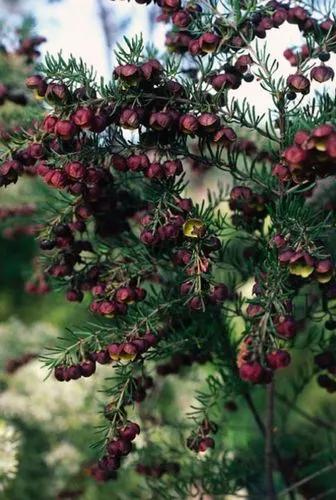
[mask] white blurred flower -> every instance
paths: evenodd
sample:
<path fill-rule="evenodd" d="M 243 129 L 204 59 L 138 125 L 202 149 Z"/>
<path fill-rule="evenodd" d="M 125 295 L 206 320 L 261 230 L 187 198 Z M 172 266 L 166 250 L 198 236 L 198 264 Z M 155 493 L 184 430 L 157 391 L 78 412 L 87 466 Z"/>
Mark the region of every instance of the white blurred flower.
<path fill-rule="evenodd" d="M 56 446 L 46 455 L 45 459 L 48 466 L 52 467 L 61 465 L 66 468 L 71 474 L 75 474 L 79 469 L 79 464 L 81 456 L 78 450 L 71 444 L 66 441 L 62 441 Z"/>
<path fill-rule="evenodd" d="M 18 451 L 20 443 L 19 435 L 14 427 L 1 420 L 0 423 L 0 492 L 4 491 L 9 481 L 15 477 L 18 466 Z"/>
<path fill-rule="evenodd" d="M 25 324 L 17 318 L 12 318 L 3 323 L 0 323 L 0 340 L 1 344 L 0 359 L 0 364 L 4 364 L 7 359 L 24 353 L 40 353 L 44 346 L 48 345 L 52 345 L 57 337 L 58 331 L 53 325 L 43 322 L 37 322 L 30 325 Z"/>
<path fill-rule="evenodd" d="M 82 456 L 76 447 L 66 441 L 62 441 L 46 454 L 45 459 L 48 466 L 54 471 L 53 484 L 54 490 L 59 491 L 65 486 L 69 477 L 72 477 L 79 472 L 83 458 Z"/>
<path fill-rule="evenodd" d="M 37 359 L 22 367 L 9 377 L 7 389 L 0 394 L 0 413 L 6 416 L 15 416 L 27 421 L 34 421 L 39 423 L 48 431 L 55 433 L 80 427 L 89 424 L 91 428 L 98 422 L 98 401 L 97 394 L 102 385 L 104 377 L 111 373 L 111 366 L 99 366 L 96 374 L 89 378 L 84 378 L 66 383 L 55 380 L 53 376 L 47 378 L 48 372 Z"/>

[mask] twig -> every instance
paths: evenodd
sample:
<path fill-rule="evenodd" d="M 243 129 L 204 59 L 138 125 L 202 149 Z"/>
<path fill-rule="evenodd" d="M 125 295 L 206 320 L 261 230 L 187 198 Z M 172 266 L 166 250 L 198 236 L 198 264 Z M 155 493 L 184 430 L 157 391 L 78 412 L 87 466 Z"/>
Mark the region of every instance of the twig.
<path fill-rule="evenodd" d="M 255 406 L 251 396 L 249 393 L 245 393 L 244 396 L 246 402 L 251 412 L 260 431 L 265 438 L 265 427 L 263 422 Z M 283 463 L 279 452 L 276 446 L 274 444 L 274 454 L 280 471 L 283 478 L 283 480 L 287 487 L 290 487 L 290 481 L 287 476 L 287 472 Z M 291 492 L 289 492 L 289 496 L 291 500 L 295 500 L 295 495 Z"/>
<path fill-rule="evenodd" d="M 283 496 L 303 485 L 315 478 L 331 470 L 336 468 L 336 462 L 333 463 L 328 465 L 316 472 L 298 481 L 289 487 L 279 493 L 279 496 Z"/>
<path fill-rule="evenodd" d="M 284 404 L 289 408 L 309 421 L 313 424 L 324 428 L 330 430 L 328 431 L 336 432 L 336 426 L 324 420 L 317 416 L 313 416 L 309 414 L 297 406 L 292 402 L 288 400 L 285 396 L 275 391 L 275 395 L 278 400 Z"/>
<path fill-rule="evenodd" d="M 274 486 L 273 475 L 273 421 L 274 399 L 274 382 L 272 381 L 266 386 L 267 396 L 266 414 L 265 431 L 265 477 L 266 483 L 267 499 L 272 500 L 276 500 L 276 495 Z"/>

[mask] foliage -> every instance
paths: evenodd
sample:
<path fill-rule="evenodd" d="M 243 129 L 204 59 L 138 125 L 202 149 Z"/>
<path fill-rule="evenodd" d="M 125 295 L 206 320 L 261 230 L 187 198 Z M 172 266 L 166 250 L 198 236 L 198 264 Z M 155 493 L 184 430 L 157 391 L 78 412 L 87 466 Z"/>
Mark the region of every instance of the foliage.
<path fill-rule="evenodd" d="M 336 391 L 335 310 L 335 205 L 333 200 L 336 159 L 335 96 L 326 86 L 310 100 L 311 82 L 324 83 L 333 80 L 334 72 L 328 61 L 335 50 L 336 23 L 330 17 L 332 3 L 298 2 L 293 6 L 278 2 L 236 1 L 181 5 L 180 0 L 161 0 L 162 19 L 173 21 L 166 42 L 171 53 L 160 58 L 138 36 L 119 45 L 116 56 L 118 63 L 110 82 L 96 81 L 94 70 L 72 57 L 47 56 L 38 73 L 26 79 L 27 86 L 50 107 L 43 121 L 13 135 L 1 149 L 0 185 L 15 184 L 22 175 L 35 173 L 49 186 L 48 207 L 37 208 L 40 249 L 45 253 L 33 291 L 50 285 L 64 291 L 68 301 L 88 304 L 92 316 L 85 326 L 70 325 L 41 358 L 58 381 L 74 387 L 109 370 L 103 390 L 104 406 L 91 452 L 98 461 L 85 470 L 100 483 L 112 479 L 123 485 L 132 466 L 146 481 L 143 498 L 183 498 L 246 493 L 249 498 L 295 497 L 316 498 L 334 491 L 334 428 L 330 414 L 332 405 L 326 394 L 317 392 L 316 407 L 303 408 L 300 401 L 307 401 L 318 386 L 329 394 Z M 297 26 L 307 45 L 298 52 L 285 51 L 295 70 L 284 77 L 263 39 L 272 28 L 284 29 L 287 22 Z M 223 181 L 200 202 L 185 197 L 195 171 L 203 181 L 209 169 L 218 171 Z M 271 99 L 272 108 L 259 115 L 249 99 L 239 100 L 234 91 L 255 81 Z M 199 385 L 192 398 L 187 384 L 173 384 L 169 409 L 165 397 L 173 373 Z M 245 428 L 240 439 L 236 425 Z M 142 490 L 143 478 L 135 487 Z"/>

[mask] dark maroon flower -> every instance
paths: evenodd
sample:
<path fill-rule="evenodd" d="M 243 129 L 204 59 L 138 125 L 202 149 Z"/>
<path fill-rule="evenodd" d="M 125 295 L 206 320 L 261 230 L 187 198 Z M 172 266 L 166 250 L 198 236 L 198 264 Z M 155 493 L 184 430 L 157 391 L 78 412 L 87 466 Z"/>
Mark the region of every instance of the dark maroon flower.
<path fill-rule="evenodd" d="M 119 457 L 113 456 L 104 456 L 98 463 L 98 467 L 104 471 L 110 472 L 119 469 L 120 465 L 120 461 Z"/>
<path fill-rule="evenodd" d="M 159 61 L 155 59 L 151 59 L 141 65 L 140 69 L 141 73 L 145 80 L 153 82 L 159 81 L 163 68 Z"/>
<path fill-rule="evenodd" d="M 146 177 L 150 178 L 151 179 L 159 179 L 163 177 L 164 173 L 164 171 L 162 166 L 159 162 L 155 162 L 150 164 L 145 173 Z"/>
<path fill-rule="evenodd" d="M 319 354 L 314 357 L 314 360 L 317 366 L 322 369 L 326 369 L 332 367 L 336 364 L 336 360 L 334 354 L 330 351 L 326 351 Z"/>
<path fill-rule="evenodd" d="M 120 125 L 124 128 L 132 130 L 138 128 L 140 123 L 139 116 L 138 112 L 135 109 L 129 108 L 122 110 L 119 120 Z"/>
<path fill-rule="evenodd" d="M 285 182 L 291 179 L 291 175 L 287 166 L 284 165 L 279 163 L 279 164 L 274 165 L 272 169 L 272 175 L 276 176 L 280 182 Z"/>
<path fill-rule="evenodd" d="M 167 178 L 176 176 L 177 175 L 181 175 L 179 174 L 183 173 L 183 169 L 182 162 L 179 160 L 166 160 L 168 161 L 164 162 L 163 167 L 164 173 Z"/>
<path fill-rule="evenodd" d="M 68 89 L 64 84 L 53 83 L 48 85 L 46 91 L 45 96 L 48 101 L 52 103 L 56 103 L 65 104 L 69 101 L 70 97 L 70 93 Z"/>
<path fill-rule="evenodd" d="M 98 313 L 102 315 L 112 317 L 117 313 L 118 309 L 117 304 L 113 301 L 109 301 L 105 300 L 107 301 L 103 301 L 99 304 Z"/>
<path fill-rule="evenodd" d="M 94 361 L 90 360 L 85 360 L 80 363 L 80 367 L 81 375 L 84 377 L 90 377 L 94 372 L 95 374 L 96 366 L 96 365 Z"/>
<path fill-rule="evenodd" d="M 291 360 L 290 354 L 287 351 L 279 349 L 280 350 L 273 351 L 267 354 L 266 359 L 267 359 L 267 363 L 270 368 L 274 370 L 278 369 L 283 368 L 289 365 Z"/>
<path fill-rule="evenodd" d="M 8 160 L 6 161 L 0 165 L 0 186 L 5 185 L 5 186 L 11 183 L 15 183 L 22 172 L 23 168 L 22 164 L 15 160 Z"/>
<path fill-rule="evenodd" d="M 229 294 L 228 287 L 224 284 L 219 284 L 214 286 L 213 290 L 209 296 L 209 300 L 214 303 L 221 303 L 228 298 Z"/>
<path fill-rule="evenodd" d="M 26 79 L 26 86 L 30 89 L 38 89 L 40 85 L 44 82 L 44 78 L 40 75 L 32 75 Z"/>
<path fill-rule="evenodd" d="M 158 335 L 154 335 L 152 332 L 148 331 L 147 331 L 143 337 L 142 337 L 151 347 L 156 345 L 159 341 L 160 340 Z"/>
<path fill-rule="evenodd" d="M 107 349 L 103 349 L 95 353 L 95 357 L 97 362 L 100 364 L 106 364 L 110 362 L 111 361 L 109 353 Z"/>
<path fill-rule="evenodd" d="M 180 0 L 160 0 L 160 5 L 162 8 L 163 9 L 168 12 L 172 12 L 177 11 L 180 7 L 181 3 Z"/>
<path fill-rule="evenodd" d="M 264 370 L 260 363 L 255 361 L 256 362 L 252 362 L 244 363 L 240 366 L 239 371 L 240 378 L 245 381 L 248 381 L 256 384 L 257 383 L 261 383 L 263 379 L 264 371 Z"/>
<path fill-rule="evenodd" d="M 37 159 L 41 159 L 44 157 L 45 153 L 45 149 L 42 143 L 39 143 L 35 142 L 30 144 L 28 149 L 28 153 L 32 158 Z"/>
<path fill-rule="evenodd" d="M 217 35 L 213 33 L 208 32 L 201 35 L 199 39 L 199 44 L 202 51 L 207 53 L 208 52 L 212 52 L 216 50 L 220 41 L 220 37 Z"/>
<path fill-rule="evenodd" d="M 325 82 L 329 80 L 333 80 L 334 76 L 334 72 L 332 68 L 328 66 L 322 65 L 318 66 L 316 66 L 312 69 L 310 74 L 311 78 L 312 79 L 320 83 L 321 83 Z"/>
<path fill-rule="evenodd" d="M 279 316 L 275 322 L 274 325 L 278 334 L 283 337 L 290 339 L 294 337 L 296 335 L 297 331 L 297 325 L 293 317 L 291 316 Z"/>
<path fill-rule="evenodd" d="M 214 132 L 218 129 L 220 124 L 220 120 L 218 116 L 212 113 L 202 113 L 198 118 L 198 122 L 200 130 L 202 133 L 209 134 Z"/>
<path fill-rule="evenodd" d="M 66 292 L 66 297 L 68 301 L 75 302 L 81 302 L 83 299 L 83 292 L 82 292 L 79 290 L 73 289 L 71 289 Z"/>
<path fill-rule="evenodd" d="M 155 245 L 160 242 L 160 238 L 158 234 L 153 232 L 149 230 L 144 230 L 140 235 L 140 240 L 146 245 L 153 246 L 151 245 Z"/>
<path fill-rule="evenodd" d="M 308 155 L 307 151 L 296 145 L 292 145 L 287 148 L 283 153 L 284 158 L 288 164 L 292 165 L 296 165 L 301 164 L 307 159 Z"/>
<path fill-rule="evenodd" d="M 143 154 L 139 154 L 137 155 L 132 155 L 128 157 L 127 162 L 127 167 L 132 171 L 144 171 L 148 168 L 150 164 L 147 155 Z"/>
<path fill-rule="evenodd" d="M 126 426 L 120 429 L 119 429 L 118 433 L 121 438 L 128 441 L 133 441 L 140 432 L 140 429 L 139 425 L 133 422 L 129 422 Z"/>
<path fill-rule="evenodd" d="M 82 128 L 89 128 L 91 124 L 91 122 L 93 118 L 93 113 L 91 109 L 90 108 L 82 107 L 83 108 L 78 108 L 72 116 L 72 119 L 74 123 L 78 126 Z"/>
<path fill-rule="evenodd" d="M 112 157 L 112 167 L 119 171 L 127 171 L 128 169 L 128 165 L 126 160 L 123 156 L 116 154 Z"/>
<path fill-rule="evenodd" d="M 131 85 L 132 85 L 136 84 L 139 80 L 140 74 L 139 68 L 134 64 L 124 64 L 126 65 L 121 65 L 116 67 L 114 71 L 115 78 L 119 78 L 125 82 Z"/>
<path fill-rule="evenodd" d="M 103 114 L 97 114 L 92 117 L 90 125 L 90 129 L 91 131 L 96 133 L 100 133 L 105 130 L 105 129 L 108 125 L 108 121 L 105 115 Z"/>
<path fill-rule="evenodd" d="M 79 365 L 73 365 L 68 368 L 68 374 L 69 376 L 72 380 L 76 380 L 80 378 L 82 374 L 81 369 Z"/>
<path fill-rule="evenodd" d="M 287 79 L 287 84 L 290 89 L 291 90 L 295 92 L 301 93 L 304 95 L 309 93 L 310 89 L 310 81 L 304 75 L 297 73 L 293 75 L 290 75 Z"/>
<path fill-rule="evenodd" d="M 183 133 L 191 135 L 197 133 L 199 126 L 198 120 L 196 116 L 191 114 L 185 114 L 180 117 L 179 124 L 180 131 Z"/>
<path fill-rule="evenodd" d="M 197 450 L 200 452 L 204 452 L 208 449 L 210 448 L 214 448 L 215 444 L 214 440 L 210 437 L 204 437 L 206 438 L 202 438 L 199 442 Z"/>
<path fill-rule="evenodd" d="M 64 168 L 67 175 L 73 179 L 79 180 L 84 178 L 86 170 L 85 166 L 80 162 L 79 161 L 75 161 L 70 163 L 66 164 Z"/>
<path fill-rule="evenodd" d="M 190 310 L 195 311 L 199 311 L 203 309 L 203 302 L 200 296 L 193 296 L 188 302 L 188 306 Z"/>
<path fill-rule="evenodd" d="M 49 115 L 44 118 L 42 126 L 43 130 L 47 132 L 48 133 L 54 133 L 56 124 L 57 124 L 58 120 L 59 119 L 55 116 Z"/>
<path fill-rule="evenodd" d="M 246 72 L 248 69 L 254 62 L 250 54 L 245 54 L 238 57 L 234 65 L 237 70 L 241 72 Z"/>
<path fill-rule="evenodd" d="M 235 73 L 226 72 L 228 73 L 219 74 L 211 78 L 211 84 L 215 90 L 220 91 L 218 90 L 227 89 L 238 89 L 241 84 L 241 78 L 242 77 Z"/>
<path fill-rule="evenodd" d="M 222 144 L 227 145 L 237 140 L 237 136 L 233 129 L 229 127 L 221 127 L 214 135 L 212 139 L 213 142 Z"/>
<path fill-rule="evenodd" d="M 55 128 L 55 134 L 59 136 L 61 139 L 65 140 L 69 140 L 73 138 L 76 133 L 77 129 L 75 125 L 72 121 L 68 120 L 60 120 L 56 123 Z"/>
<path fill-rule="evenodd" d="M 188 49 L 191 55 L 196 56 L 204 53 L 201 48 L 200 45 L 199 39 L 194 39 L 189 42 Z"/>
<path fill-rule="evenodd" d="M 162 111 L 160 112 L 156 112 L 151 114 L 149 119 L 149 123 L 150 127 L 157 131 L 170 130 L 173 124 L 172 116 L 169 111 Z"/>
<path fill-rule="evenodd" d="M 60 381 L 64 381 L 65 380 L 64 373 L 64 367 L 62 366 L 57 366 L 54 371 L 54 375 L 56 379 L 56 380 Z"/>
<path fill-rule="evenodd" d="M 134 292 L 132 288 L 128 286 L 126 286 L 118 289 L 116 293 L 115 298 L 118 302 L 125 303 L 129 303 L 134 301 L 135 300 L 135 296 Z"/>
<path fill-rule="evenodd" d="M 175 12 L 172 17 L 173 24 L 180 28 L 185 28 L 189 25 L 191 21 L 191 17 L 190 13 L 186 10 L 181 10 L 176 12 Z"/>
<path fill-rule="evenodd" d="M 287 19 L 287 10 L 284 8 L 277 8 L 273 14 L 272 13 L 272 18 L 274 27 L 278 27 L 282 25 Z"/>

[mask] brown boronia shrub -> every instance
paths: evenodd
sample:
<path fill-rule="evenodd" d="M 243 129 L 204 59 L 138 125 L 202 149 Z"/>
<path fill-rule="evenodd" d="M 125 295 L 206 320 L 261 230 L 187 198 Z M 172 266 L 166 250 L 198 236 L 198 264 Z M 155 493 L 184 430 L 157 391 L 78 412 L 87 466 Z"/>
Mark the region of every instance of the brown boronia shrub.
<path fill-rule="evenodd" d="M 2 187 L 18 181 L 21 175 L 32 172 L 51 188 L 53 213 L 39 218 L 39 245 L 45 256 L 44 272 L 51 285 L 63 286 L 66 299 L 74 303 L 85 299 L 93 319 L 85 330 L 69 330 L 44 360 L 58 381 L 75 383 L 77 378 L 93 376 L 99 365 L 111 365 L 111 376 L 106 383 L 104 416 L 96 461 L 87 471 L 99 482 L 114 478 L 125 463 L 147 478 L 156 498 L 217 497 L 244 491 L 253 498 L 297 497 L 314 498 L 328 489 L 315 478 L 334 467 L 332 438 L 324 438 L 335 430 L 328 417 L 296 405 L 297 398 L 310 383 L 319 398 L 336 390 L 335 241 L 336 105 L 330 56 L 336 51 L 336 26 L 326 2 L 318 7 L 312 2 L 211 1 L 202 3 L 160 0 L 158 20 L 171 24 L 166 38 L 167 54 L 162 59 L 144 47 L 140 36 L 128 41 L 116 54 L 118 63 L 109 82 L 96 83 L 93 71 L 81 61 L 48 56 L 39 73 L 27 78 L 27 86 L 49 106 L 45 118 L 2 150 L 0 181 Z M 198 366 L 203 378 L 187 420 L 181 409 L 174 422 L 166 421 L 151 398 L 161 392 L 163 376 L 187 374 Z M 290 65 L 286 76 L 279 75 L 277 63 L 267 49 L 267 38 L 273 29 L 286 30 L 288 24 L 295 25 L 303 40 L 298 48 L 282 47 Z M 239 411 L 243 422 L 250 411 L 265 449 L 265 460 L 260 455 L 262 447 L 250 445 L 247 449 L 226 436 L 232 424 L 229 414 Z M 217 170 L 223 180 L 202 204 L 184 195 L 192 174 L 206 182 L 205 172 Z M 257 84 L 272 98 L 272 109 L 260 116 L 253 105 L 253 88 Z M 303 420 L 293 436 L 286 431 L 285 412 L 296 410 Z M 251 98 L 241 102 L 234 93 L 243 84 L 251 85 Z M 328 83 L 313 97 L 310 82 Z M 160 429 L 163 438 L 153 442 L 150 436 Z M 147 437 L 141 440 L 143 427 Z"/>

